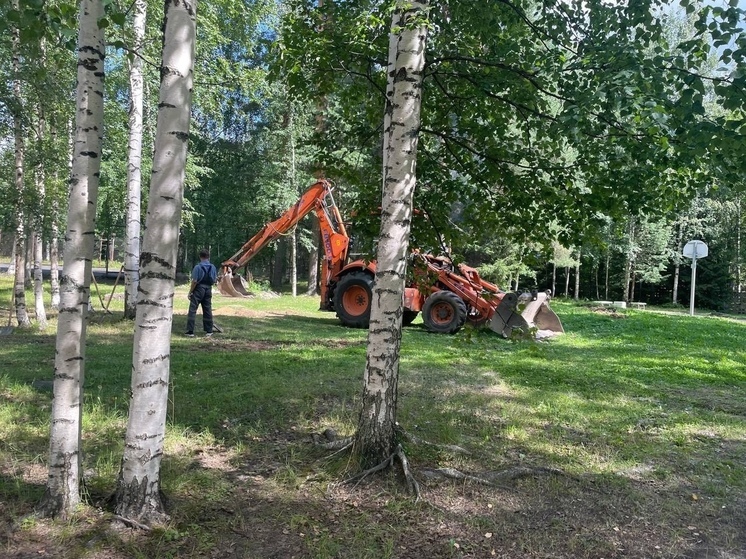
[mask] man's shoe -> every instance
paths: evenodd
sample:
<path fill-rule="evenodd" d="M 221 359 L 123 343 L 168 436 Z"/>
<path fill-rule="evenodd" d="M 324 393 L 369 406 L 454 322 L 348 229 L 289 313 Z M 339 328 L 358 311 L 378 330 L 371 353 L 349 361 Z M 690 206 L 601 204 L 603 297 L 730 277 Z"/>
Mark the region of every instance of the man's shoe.
<path fill-rule="evenodd" d="M 205 334 L 205 338 L 206 337 L 208 338 L 213 336 L 213 332 L 209 332 Z"/>
<path fill-rule="evenodd" d="M 186 332 L 184 335 L 191 338 L 195 337 L 194 333 L 192 332 Z"/>

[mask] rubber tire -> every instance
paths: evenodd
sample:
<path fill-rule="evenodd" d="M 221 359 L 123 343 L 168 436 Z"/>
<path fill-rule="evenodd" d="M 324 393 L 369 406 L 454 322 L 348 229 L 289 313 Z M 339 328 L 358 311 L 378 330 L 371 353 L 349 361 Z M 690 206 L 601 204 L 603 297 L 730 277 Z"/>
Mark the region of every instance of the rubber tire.
<path fill-rule="evenodd" d="M 336 314 L 344 326 L 355 328 L 368 328 L 370 319 L 372 295 L 373 279 L 368 273 L 362 272 L 354 272 L 342 277 L 335 288 L 333 300 Z M 348 298 L 348 308 L 351 297 L 358 299 L 361 297 L 367 297 L 367 307 L 361 312 L 354 312 L 359 309 L 345 308 L 345 294 Z M 357 291 L 357 295 L 353 294 Z"/>
<path fill-rule="evenodd" d="M 411 325 L 414 320 L 415 320 L 420 313 L 417 311 L 413 311 L 408 309 L 404 309 L 402 319 L 402 326 L 407 326 Z"/>
<path fill-rule="evenodd" d="M 432 332 L 447 334 L 454 334 L 460 330 L 465 324 L 467 316 L 467 309 L 465 304 L 461 298 L 453 292 L 442 290 L 430 295 L 426 300 L 423 307 L 423 321 L 427 329 Z"/>

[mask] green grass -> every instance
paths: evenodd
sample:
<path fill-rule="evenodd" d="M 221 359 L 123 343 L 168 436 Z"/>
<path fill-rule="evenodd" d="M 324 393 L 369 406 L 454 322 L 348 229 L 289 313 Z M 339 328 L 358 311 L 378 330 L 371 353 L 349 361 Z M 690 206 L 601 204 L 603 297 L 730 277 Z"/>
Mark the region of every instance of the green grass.
<path fill-rule="evenodd" d="M 744 506 L 746 435 L 746 324 L 714 317 L 674 316 L 647 311 L 628 311 L 619 319 L 565 302 L 552 303 L 568 333 L 547 343 L 508 342 L 487 331 L 465 330 L 453 337 L 428 334 L 418 321 L 403 332 L 398 417 L 401 426 L 432 443 L 460 445 L 470 454 L 456 454 L 442 446 L 405 445 L 416 474 L 422 482 L 426 504 L 413 504 L 396 476 L 381 477 L 352 489 L 335 484 L 351 466 L 344 455 L 331 458 L 311 445 L 309 433 L 333 428 L 342 436 L 355 431 L 364 366 L 366 332 L 342 328 L 332 314 L 317 312 L 318 300 L 308 297 L 237 300 L 214 296 L 216 320 L 226 331 L 212 339 L 183 337 L 187 302 L 183 286 L 176 295 L 168 431 L 162 477 L 172 521 L 167 528 L 133 536 L 111 530 L 97 511 L 114 488 L 126 422 L 133 325 L 121 320 L 121 299 L 115 296 L 112 315 L 95 312 L 89 328 L 84 419 L 84 443 L 87 486 L 93 506 L 76 525 L 37 521 L 18 524 L 43 493 L 51 394 L 40 381 L 51 379 L 54 353 L 54 318 L 47 333 L 17 330 L 0 341 L 0 523 L 17 525 L 7 551 L 37 553 L 40 529 L 51 532 L 56 549 L 66 548 L 66 557 L 88 557 L 103 549 L 113 557 L 204 557 L 230 555 L 246 557 L 468 557 L 496 556 L 513 557 L 678 557 L 734 552 L 746 547 Z M 565 475 L 534 475 L 491 487 L 428 478 L 426 469 L 449 467 L 476 474 L 516 467 L 559 467 Z M 0 278 L 0 307 L 9 305 L 10 281 Z"/>

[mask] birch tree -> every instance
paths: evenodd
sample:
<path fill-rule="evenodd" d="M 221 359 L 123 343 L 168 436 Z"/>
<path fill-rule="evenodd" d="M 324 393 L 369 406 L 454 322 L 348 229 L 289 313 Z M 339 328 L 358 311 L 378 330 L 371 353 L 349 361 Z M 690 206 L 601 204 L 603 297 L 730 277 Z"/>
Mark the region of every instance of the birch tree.
<path fill-rule="evenodd" d="M 416 175 L 417 149 L 420 125 L 421 92 L 427 34 L 428 0 L 397 0 L 392 18 L 391 37 L 388 56 L 384 140 L 383 195 L 379 241 L 377 251 L 377 270 L 374 287 L 368 338 L 362 409 L 359 417 L 355 448 L 364 467 L 387 461 L 394 451 L 399 357 L 403 308 L 402 304 Z"/>
<path fill-rule="evenodd" d="M 15 154 L 14 161 L 14 181 L 17 198 L 17 203 L 15 215 L 16 221 L 14 272 L 14 295 L 16 319 L 19 327 L 27 327 L 31 325 L 26 306 L 25 288 L 26 270 L 26 234 L 24 204 L 24 162 L 25 148 L 22 109 L 23 105 L 20 74 L 21 64 L 20 43 L 20 29 L 16 24 L 12 31 L 12 56 L 13 78 L 12 88 L 14 105 L 13 110 L 14 147 Z M 14 8 L 19 9 L 17 0 L 14 3 Z"/>
<path fill-rule="evenodd" d="M 60 302 L 56 342 L 49 464 L 49 472 L 46 490 L 38 509 L 43 515 L 69 517 L 80 501 L 81 459 L 81 428 L 85 363 L 86 335 L 92 259 L 94 246 L 95 214 L 99 180 L 101 144 L 103 126 L 104 34 L 98 23 L 104 15 L 103 0 L 82 0 L 80 4 L 79 23 L 75 135 L 70 185 L 67 226 L 64 251 L 64 265 L 61 279 Z"/>
<path fill-rule="evenodd" d="M 145 34 L 146 12 L 147 7 L 145 0 L 135 0 L 134 5 L 133 29 L 134 35 L 129 75 L 130 85 L 129 137 L 128 150 L 127 179 L 124 274 L 125 280 L 125 302 L 124 317 L 131 319 L 135 318 L 138 283 L 139 282 L 141 178 L 143 121 L 143 91 L 144 87 L 142 51 Z"/>
<path fill-rule="evenodd" d="M 44 165 L 40 159 L 36 167 L 35 173 L 37 204 L 37 210 L 34 216 L 33 245 L 34 294 L 35 314 L 38 328 L 44 331 L 47 327 L 47 319 L 44 305 L 43 272 L 42 268 L 43 252 L 43 217 L 46 194 L 45 182 L 46 178 Z M 38 136 L 39 152 L 43 152 L 43 142 L 46 132 L 46 126 L 43 108 L 40 104 L 38 111 L 38 127 L 37 132 Z M 44 50 L 42 41 L 42 62 L 44 59 Z"/>
<path fill-rule="evenodd" d="M 196 29 L 196 0 L 178 0 L 166 3 L 164 18 L 164 34 L 159 103 L 152 174 L 142 251 L 140 258 L 140 284 L 135 325 L 130 406 L 123 457 L 116 490 L 116 509 L 119 516 L 147 523 L 159 523 L 167 518 L 160 495 L 160 467 L 164 446 L 170 365 L 170 342 L 179 227 L 182 207 L 190 117 Z"/>

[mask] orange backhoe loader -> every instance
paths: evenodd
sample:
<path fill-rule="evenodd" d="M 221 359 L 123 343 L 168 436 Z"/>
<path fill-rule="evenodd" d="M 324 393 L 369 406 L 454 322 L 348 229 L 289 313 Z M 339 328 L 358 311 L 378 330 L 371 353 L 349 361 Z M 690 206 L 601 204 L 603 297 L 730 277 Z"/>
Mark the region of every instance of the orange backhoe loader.
<path fill-rule="evenodd" d="M 454 266 L 450 259 L 413 251 L 411 258 L 411 279 L 405 288 L 403 303 L 403 325 L 409 325 L 421 311 L 426 328 L 433 332 L 452 334 L 460 330 L 467 321 L 477 326 L 484 325 L 508 338 L 514 329 L 525 331 L 535 327 L 542 337 L 564 332 L 559 318 L 548 306 L 548 293 L 517 294 L 504 292 L 495 285 L 480 278 L 476 269 L 464 265 Z M 292 207 L 276 220 L 266 225 L 232 256 L 221 264 L 221 277 L 217 286 L 223 295 L 238 297 L 249 295 L 242 277 L 235 272 L 244 266 L 263 248 L 292 229 L 311 211 L 315 211 L 319 221 L 324 251 L 322 269 L 320 310 L 335 312 L 344 326 L 368 328 L 376 263 L 358 259 L 348 262 L 349 240 L 341 215 L 332 195 L 332 186 L 328 181 L 322 180 L 313 184 Z"/>

